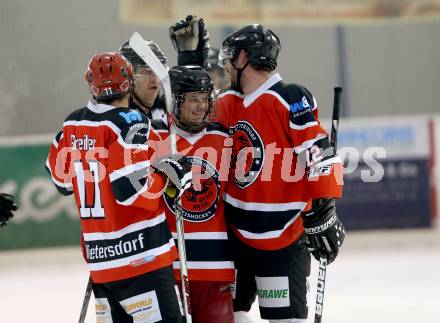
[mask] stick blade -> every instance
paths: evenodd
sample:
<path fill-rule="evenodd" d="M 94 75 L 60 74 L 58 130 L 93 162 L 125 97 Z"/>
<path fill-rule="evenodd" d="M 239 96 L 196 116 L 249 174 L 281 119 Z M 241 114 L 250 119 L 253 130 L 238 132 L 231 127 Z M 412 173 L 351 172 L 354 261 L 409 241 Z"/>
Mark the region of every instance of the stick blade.
<path fill-rule="evenodd" d="M 172 110 L 171 84 L 168 73 L 168 71 L 165 67 L 156 56 L 144 39 L 138 32 L 134 32 L 129 40 L 129 45 L 133 50 L 152 70 L 161 81 L 164 92 L 165 99 L 167 112 L 171 114 Z"/>
<path fill-rule="evenodd" d="M 153 51 L 149 47 L 146 42 L 143 38 L 138 32 L 134 32 L 129 40 L 129 45 L 136 53 L 155 73 L 161 81 L 168 76 L 167 71 L 162 64 L 156 57 Z"/>

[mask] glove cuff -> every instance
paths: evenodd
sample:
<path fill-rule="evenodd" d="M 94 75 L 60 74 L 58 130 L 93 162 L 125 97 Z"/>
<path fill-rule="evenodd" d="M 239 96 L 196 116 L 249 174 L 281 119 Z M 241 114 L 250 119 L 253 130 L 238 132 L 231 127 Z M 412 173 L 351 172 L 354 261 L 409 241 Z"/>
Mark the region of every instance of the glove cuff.
<path fill-rule="evenodd" d="M 178 64 L 179 66 L 190 65 L 195 65 L 200 66 L 208 70 L 210 66 L 208 62 L 208 55 L 209 49 L 205 48 L 206 49 L 191 51 L 187 51 L 179 52 L 178 55 Z"/>
<path fill-rule="evenodd" d="M 308 224 L 311 224 L 325 217 L 327 217 L 327 218 L 332 215 L 335 211 L 336 206 L 335 205 L 335 200 L 333 199 L 325 199 L 323 200 L 314 200 L 312 204 L 312 208 L 310 211 L 304 212 L 302 214 L 303 221 Z"/>

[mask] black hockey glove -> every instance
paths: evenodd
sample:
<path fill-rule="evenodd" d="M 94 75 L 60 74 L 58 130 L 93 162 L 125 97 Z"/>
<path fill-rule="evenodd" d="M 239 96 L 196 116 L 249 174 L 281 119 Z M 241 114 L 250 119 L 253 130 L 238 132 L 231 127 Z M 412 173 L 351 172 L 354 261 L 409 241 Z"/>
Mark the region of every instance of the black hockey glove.
<path fill-rule="evenodd" d="M 192 182 L 192 178 L 191 165 L 190 161 L 184 156 L 172 155 L 161 160 L 154 165 L 153 166 L 157 172 L 164 174 L 169 180 L 169 184 L 165 192 L 170 198 L 180 198 L 184 191 L 190 187 Z"/>
<path fill-rule="evenodd" d="M 178 53 L 178 65 L 198 65 L 209 69 L 208 59 L 209 45 L 209 34 L 203 19 L 189 14 L 184 20 L 180 20 L 169 28 L 169 35 L 175 49 Z"/>
<path fill-rule="evenodd" d="M 17 210 L 17 206 L 14 202 L 14 198 L 11 194 L 0 193 L 0 226 L 4 226 L 6 225 L 8 220 L 13 217 L 14 214 L 11 212 Z"/>
<path fill-rule="evenodd" d="M 335 199 L 326 199 L 322 200 L 317 200 L 313 201 L 312 211 L 304 212 L 302 217 L 303 219 L 305 232 L 307 237 L 306 243 L 308 248 L 315 258 L 319 261 L 321 257 L 326 257 L 328 265 L 329 264 L 334 261 L 345 238 L 345 230 L 343 225 L 336 214 Z"/>

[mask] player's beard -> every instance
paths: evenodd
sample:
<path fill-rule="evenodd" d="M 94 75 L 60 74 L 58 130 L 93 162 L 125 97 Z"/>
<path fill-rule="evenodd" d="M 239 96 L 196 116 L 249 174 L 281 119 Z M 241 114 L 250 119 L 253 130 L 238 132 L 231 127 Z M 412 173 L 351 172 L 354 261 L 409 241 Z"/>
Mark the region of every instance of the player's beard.
<path fill-rule="evenodd" d="M 146 89 L 143 93 L 135 92 L 135 97 L 139 104 L 148 109 L 151 109 L 156 99 L 159 94 L 160 90 L 150 89 Z"/>
<path fill-rule="evenodd" d="M 242 93 L 242 90 L 239 78 L 240 74 L 241 74 L 240 71 L 234 68 L 230 75 L 230 85 L 231 89 L 240 93 Z"/>

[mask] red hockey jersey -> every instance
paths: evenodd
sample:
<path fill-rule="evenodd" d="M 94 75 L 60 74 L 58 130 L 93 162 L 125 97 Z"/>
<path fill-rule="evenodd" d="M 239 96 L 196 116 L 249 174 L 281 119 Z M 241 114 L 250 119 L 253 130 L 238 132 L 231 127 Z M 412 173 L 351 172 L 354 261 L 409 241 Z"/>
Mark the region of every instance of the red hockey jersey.
<path fill-rule="evenodd" d="M 226 101 L 224 97 L 218 102 L 227 101 L 225 110 L 233 109 L 231 113 L 223 113 L 219 121 L 230 125 L 230 132 L 234 141 L 233 148 L 233 159 L 231 172 L 233 184 L 229 185 L 224 196 L 225 206 L 225 214 L 233 230 L 242 241 L 257 249 L 272 250 L 283 248 L 295 241 L 304 232 L 300 215 L 312 199 L 324 197 L 339 198 L 342 193 L 342 163 L 339 157 L 328 151 L 329 145 L 328 135 L 317 119 L 317 106 L 316 101 L 309 91 L 300 85 L 284 83 L 279 75 L 275 74 L 270 78 L 253 93 L 237 103 L 237 95 Z"/>
<path fill-rule="evenodd" d="M 53 181 L 60 192 L 66 195 L 74 193 L 80 217 L 84 246 L 84 252 L 93 281 L 99 283 L 114 281 L 132 277 L 170 265 L 177 256 L 177 251 L 166 221 L 160 194 L 165 182 L 161 175 L 150 173 L 150 158 L 152 153 L 148 142 L 154 139 L 149 120 L 134 110 L 89 102 L 88 106 L 71 113 L 64 122 L 62 131 L 56 136 L 50 150 L 46 165 Z"/>
<path fill-rule="evenodd" d="M 224 208 L 222 197 L 228 176 L 229 163 L 222 163 L 222 151 L 225 139 L 229 137 L 227 129 L 217 124 L 210 124 L 202 133 L 191 135 L 176 128 L 178 153 L 186 155 L 192 164 L 193 178 L 193 184 L 182 196 L 182 209 L 184 220 L 184 232 L 189 280 L 212 281 L 223 281 L 232 282 L 235 278 L 234 265 L 229 250 L 227 236 L 227 231 L 224 219 Z M 164 195 L 166 216 L 173 236 L 177 239 L 176 228 L 175 207 L 173 201 Z M 166 140 L 162 146 L 169 148 L 168 133 L 167 129 L 156 129 L 154 121 L 153 126 Z M 173 265 L 175 269 L 176 278 L 180 280 L 179 262 L 175 261 Z M 225 165 L 223 169 L 219 167 Z"/>

